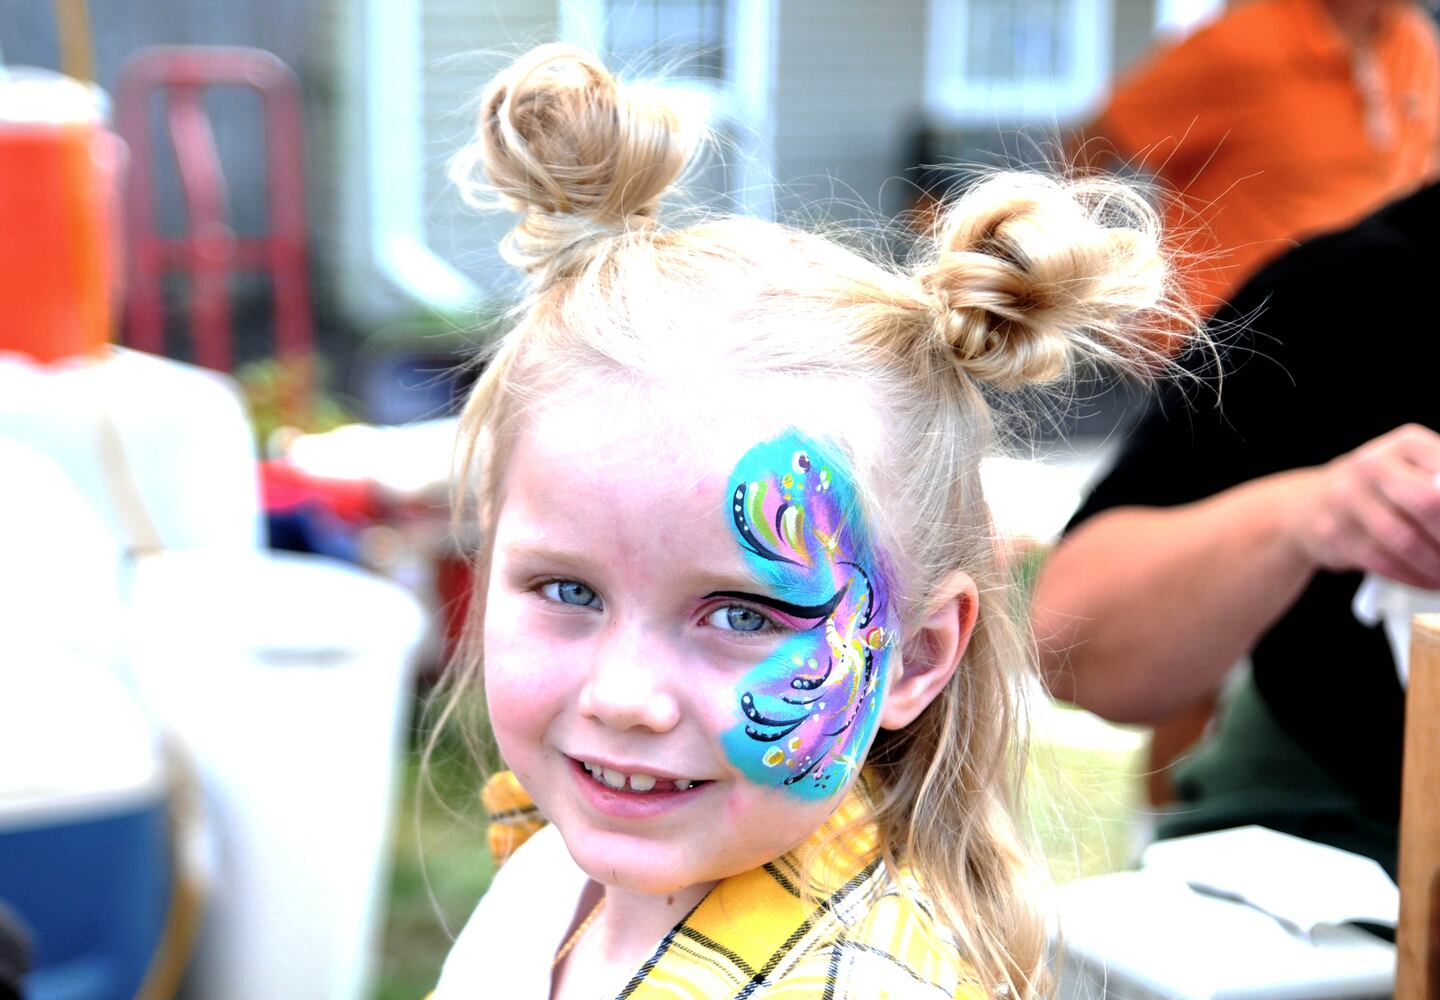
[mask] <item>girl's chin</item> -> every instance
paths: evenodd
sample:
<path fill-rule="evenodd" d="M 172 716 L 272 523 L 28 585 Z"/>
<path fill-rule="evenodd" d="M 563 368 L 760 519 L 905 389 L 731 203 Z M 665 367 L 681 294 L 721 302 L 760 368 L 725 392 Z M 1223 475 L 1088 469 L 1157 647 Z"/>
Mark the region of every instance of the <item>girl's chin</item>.
<path fill-rule="evenodd" d="M 667 863 L 660 853 L 651 851 L 644 859 L 625 854 L 619 856 L 596 849 L 596 845 L 591 845 L 589 849 L 571 850 L 572 856 L 580 868 L 593 880 L 602 885 L 626 891 L 658 896 L 678 894 L 701 886 L 706 891 L 715 881 L 700 878 L 700 873 L 693 873 L 695 877 L 687 877 L 690 873 L 678 870 L 676 865 Z"/>

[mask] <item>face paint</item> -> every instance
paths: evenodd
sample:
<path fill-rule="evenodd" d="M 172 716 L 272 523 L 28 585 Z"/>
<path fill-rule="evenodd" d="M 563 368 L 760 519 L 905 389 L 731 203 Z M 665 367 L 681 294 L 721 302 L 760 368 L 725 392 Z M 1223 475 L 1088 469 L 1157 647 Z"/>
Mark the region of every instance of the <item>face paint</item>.
<path fill-rule="evenodd" d="M 728 758 L 749 778 L 813 800 L 840 791 L 863 756 L 875 731 L 890 656 L 896 644 L 887 583 L 859 508 L 851 474 L 838 454 L 791 431 L 749 450 L 734 469 L 726 514 L 751 570 L 769 593 L 785 597 L 761 601 L 799 623 L 800 630 L 743 677 L 736 690 L 740 722 L 723 737 Z"/>

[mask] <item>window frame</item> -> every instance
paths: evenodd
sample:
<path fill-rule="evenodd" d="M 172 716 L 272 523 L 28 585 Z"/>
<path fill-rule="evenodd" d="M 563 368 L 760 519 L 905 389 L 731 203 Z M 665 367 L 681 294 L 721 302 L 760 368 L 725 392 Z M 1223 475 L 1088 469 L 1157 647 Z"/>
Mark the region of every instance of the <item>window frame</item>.
<path fill-rule="evenodd" d="M 725 79 L 669 77 L 655 83 L 671 100 L 718 132 L 727 124 L 734 126 L 733 161 L 728 165 L 736 177 L 735 190 L 729 192 L 738 210 L 756 218 L 774 218 L 773 180 L 774 112 L 772 93 L 776 57 L 775 46 L 779 0 L 728 0 L 726 12 Z M 604 57 L 603 45 L 607 0 L 562 0 L 559 33 L 562 41 L 581 46 Z M 612 67 L 623 74 L 626 67 Z"/>
<path fill-rule="evenodd" d="M 1114 0 L 1067 0 L 1069 15 L 1060 31 L 1062 43 L 1069 45 L 1072 71 L 1063 78 L 1044 80 L 1032 78 L 997 85 L 995 81 L 973 79 L 966 71 L 970 0 L 929 0 L 925 82 L 926 108 L 932 119 L 951 122 L 996 121 L 1062 121 L 1076 117 L 1093 106 L 1108 84 L 1113 62 Z"/>

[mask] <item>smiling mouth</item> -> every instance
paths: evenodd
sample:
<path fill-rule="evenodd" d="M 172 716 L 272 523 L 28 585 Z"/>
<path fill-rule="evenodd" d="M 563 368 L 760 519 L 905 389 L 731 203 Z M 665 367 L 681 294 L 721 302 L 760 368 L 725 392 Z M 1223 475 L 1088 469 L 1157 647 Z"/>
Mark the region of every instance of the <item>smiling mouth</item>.
<path fill-rule="evenodd" d="M 627 773 L 586 761 L 576 760 L 577 764 L 585 770 L 591 779 L 611 790 L 640 794 L 653 794 L 669 792 L 686 792 L 710 783 L 708 780 L 658 777 L 647 773 Z"/>

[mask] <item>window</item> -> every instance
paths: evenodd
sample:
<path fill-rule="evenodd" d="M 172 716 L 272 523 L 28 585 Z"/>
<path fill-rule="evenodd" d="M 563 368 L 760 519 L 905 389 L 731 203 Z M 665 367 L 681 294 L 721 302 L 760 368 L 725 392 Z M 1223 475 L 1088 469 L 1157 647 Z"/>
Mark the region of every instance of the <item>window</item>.
<path fill-rule="evenodd" d="M 716 153 L 701 176 L 691 177 L 690 189 L 715 207 L 767 218 L 774 211 L 770 193 L 773 114 L 769 84 L 773 74 L 774 21 L 778 0 L 563 0 L 561 30 L 564 39 L 600 52 L 607 65 L 627 78 L 658 78 L 691 113 L 705 117 L 718 140 Z"/>
<path fill-rule="evenodd" d="M 1057 121 L 1079 114 L 1100 94 L 1108 77 L 1111 57 L 1112 0 L 972 0 L 930 0 L 930 46 L 927 69 L 927 102 L 933 115 L 942 120 Z"/>
<path fill-rule="evenodd" d="M 608 0 L 604 4 L 604 45 L 607 62 L 641 75 L 662 75 L 719 82 L 728 79 L 727 55 L 729 4 L 724 0 L 650 0 L 646 2 L 617 2 Z"/>
<path fill-rule="evenodd" d="M 966 6 L 965 59 L 967 74 L 971 81 L 990 87 L 1004 86 L 1015 80 L 1067 79 L 1073 72 L 1073 52 L 1057 27 L 1064 22 L 1067 0 L 1031 0 L 1023 5 L 1001 0 L 971 0 Z"/>
<path fill-rule="evenodd" d="M 598 52 L 609 67 L 633 78 L 659 77 L 671 81 L 700 84 L 719 91 L 736 79 L 735 57 L 738 47 L 731 44 L 741 26 L 738 22 L 755 0 L 565 0 L 561 6 L 562 37 Z"/>

